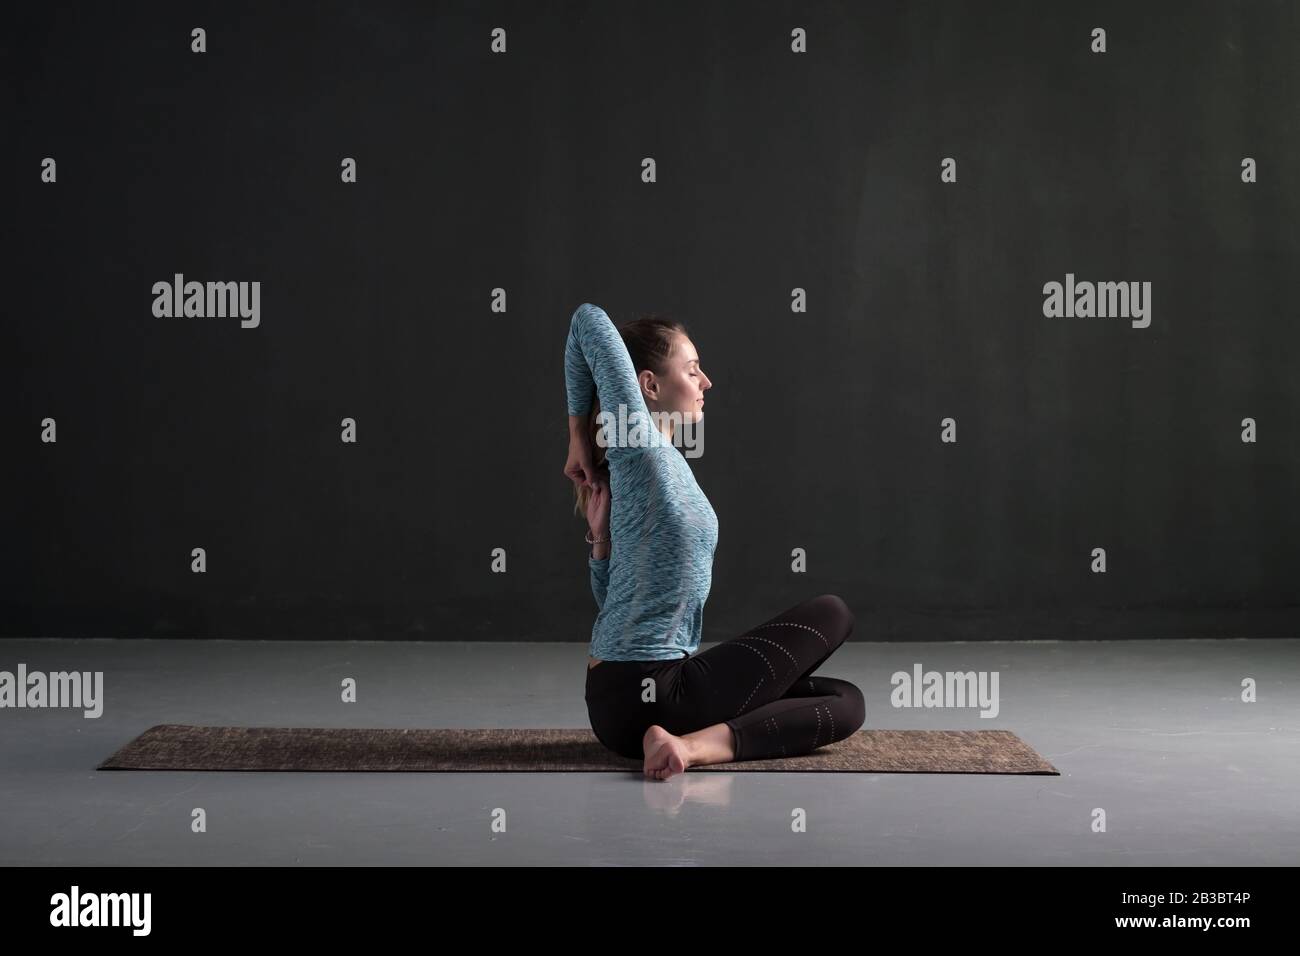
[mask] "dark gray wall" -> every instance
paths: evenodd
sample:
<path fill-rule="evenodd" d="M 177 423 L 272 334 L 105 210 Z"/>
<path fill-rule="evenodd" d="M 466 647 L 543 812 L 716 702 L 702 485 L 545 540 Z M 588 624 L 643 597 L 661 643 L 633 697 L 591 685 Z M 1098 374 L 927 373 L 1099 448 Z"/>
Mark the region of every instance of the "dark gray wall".
<path fill-rule="evenodd" d="M 3 635 L 587 641 L 595 610 L 567 480 L 562 352 L 572 310 L 590 300 L 621 322 L 649 309 L 685 320 L 714 383 L 697 476 L 722 523 L 704 641 L 723 640 L 818 592 L 839 592 L 857 612 L 856 640 L 1296 635 L 1297 631 L 1297 342 L 1300 8 L 1295 2 L 1205 3 L 923 3 L 216 4 L 44 5 L 9 22 L 4 167 L 11 240 L 1 423 L 6 475 L 1 622 Z M 260 281 L 261 325 L 244 329 L 237 318 L 155 318 L 152 285 L 178 272 L 197 281 Z M 1077 279 L 1153 283 L 1149 328 L 1118 318 L 1045 318 L 1043 284 Z M 359 182 L 340 182 L 342 158 L 358 159 Z M 507 29 L 507 54 L 489 51 L 491 29 Z M 793 547 L 808 549 L 808 573 L 791 573 Z M 342 418 L 357 419 L 359 442 L 340 442 Z M 208 53 L 189 52 L 194 26 L 206 28 Z M 508 573 L 490 572 L 494 547 L 508 549 Z M 191 573 L 191 548 L 207 549 L 207 573 Z M 957 159 L 957 183 L 939 181 L 943 157 Z M 807 29 L 808 53 L 790 52 L 793 28 Z M 1107 53 L 1090 52 L 1092 28 L 1107 29 Z M 57 184 L 39 181 L 44 157 L 57 160 Z M 939 441 L 944 417 L 957 420 L 957 443 Z M 1242 183 L 1242 158 L 1258 162 L 1258 182 Z M 793 288 L 807 290 L 808 312 L 791 312 Z M 658 182 L 640 180 L 645 156 L 657 160 Z M 57 443 L 40 441 L 44 418 L 57 420 Z M 1107 573 L 1090 570 L 1095 547 L 1106 548 Z M 491 311 L 493 288 L 507 290 L 507 312 Z M 1257 421 L 1258 441 L 1240 440 L 1245 417 Z"/>

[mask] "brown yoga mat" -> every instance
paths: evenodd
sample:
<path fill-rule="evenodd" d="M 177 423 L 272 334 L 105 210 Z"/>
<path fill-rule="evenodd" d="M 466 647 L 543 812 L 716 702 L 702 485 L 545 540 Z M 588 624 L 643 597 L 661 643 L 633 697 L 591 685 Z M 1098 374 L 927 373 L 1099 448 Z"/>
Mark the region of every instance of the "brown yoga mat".
<path fill-rule="evenodd" d="M 640 771 L 642 762 L 621 757 L 603 747 L 589 729 L 389 729 L 241 727 L 164 724 L 149 728 L 98 766 L 98 770 L 487 772 Z M 690 768 L 690 772 L 725 771 L 924 773 L 1060 774 L 1055 768 L 1011 731 L 869 730 L 797 757 L 703 765 Z"/>

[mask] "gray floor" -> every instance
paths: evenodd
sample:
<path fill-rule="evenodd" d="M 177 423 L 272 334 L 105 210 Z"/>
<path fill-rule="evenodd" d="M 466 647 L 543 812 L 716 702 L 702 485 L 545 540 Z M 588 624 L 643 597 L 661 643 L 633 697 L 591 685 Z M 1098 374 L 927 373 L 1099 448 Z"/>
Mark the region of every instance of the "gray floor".
<path fill-rule="evenodd" d="M 104 714 L 95 720 L 69 710 L 0 709 L 0 865 L 304 864 L 1029 865 L 1296 865 L 1300 857 L 1300 640 L 896 644 L 848 643 L 819 672 L 855 681 L 865 691 L 868 728 L 1011 729 L 1058 767 L 1061 777 L 992 775 L 688 773 L 663 783 L 612 773 L 503 774 L 96 772 L 97 763 L 153 723 L 273 726 L 462 727 L 587 727 L 582 692 L 586 647 L 581 644 L 6 640 L 0 671 L 104 671 Z M 999 671 L 1000 714 L 987 720 L 971 709 L 896 709 L 890 705 L 890 674 L 919 662 L 928 671 Z M 340 681 L 356 678 L 359 701 L 340 702 Z M 1259 701 L 1241 702 L 1241 681 L 1255 678 Z M 207 833 L 191 833 L 191 812 L 206 811 Z M 791 832 L 794 808 L 806 811 L 807 832 Z M 1107 832 L 1092 832 L 1093 808 L 1105 810 Z M 495 808 L 505 810 L 506 833 L 490 828 Z"/>

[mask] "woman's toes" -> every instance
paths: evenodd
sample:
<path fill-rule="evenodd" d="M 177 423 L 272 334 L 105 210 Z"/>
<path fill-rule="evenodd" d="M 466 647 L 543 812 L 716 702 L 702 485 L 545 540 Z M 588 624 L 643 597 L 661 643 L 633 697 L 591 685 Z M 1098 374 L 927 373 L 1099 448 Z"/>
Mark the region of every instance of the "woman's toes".
<path fill-rule="evenodd" d="M 662 769 L 667 763 L 667 748 L 675 738 L 660 726 L 654 725 L 647 730 L 643 737 L 643 752 L 645 756 L 644 769 L 647 774 L 651 774 Z"/>

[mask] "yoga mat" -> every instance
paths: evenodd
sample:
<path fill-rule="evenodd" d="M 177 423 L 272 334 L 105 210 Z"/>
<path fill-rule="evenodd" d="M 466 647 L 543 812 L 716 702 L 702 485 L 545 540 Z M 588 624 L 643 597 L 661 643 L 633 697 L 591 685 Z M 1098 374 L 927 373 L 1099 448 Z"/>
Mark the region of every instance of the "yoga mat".
<path fill-rule="evenodd" d="M 558 772 L 641 771 L 641 761 L 625 759 L 604 748 L 589 729 L 387 729 L 244 727 L 162 724 L 151 727 L 95 768 L 102 770 L 482 772 Z M 693 766 L 687 772 L 812 772 L 1060 774 L 1055 768 L 1011 731 L 860 730 L 850 737 L 802 756 Z"/>

